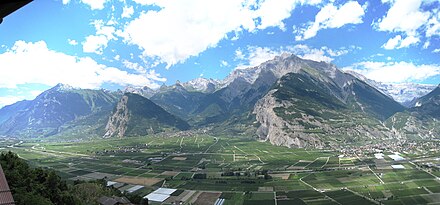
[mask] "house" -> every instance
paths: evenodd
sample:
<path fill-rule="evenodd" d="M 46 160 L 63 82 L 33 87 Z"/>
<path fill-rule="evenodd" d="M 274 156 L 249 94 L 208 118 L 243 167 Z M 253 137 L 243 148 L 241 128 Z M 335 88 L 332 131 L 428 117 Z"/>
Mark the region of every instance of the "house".
<path fill-rule="evenodd" d="M 10 190 L 5 176 L 2 168 L 0 164 L 0 205 L 14 205 L 15 203 Z"/>

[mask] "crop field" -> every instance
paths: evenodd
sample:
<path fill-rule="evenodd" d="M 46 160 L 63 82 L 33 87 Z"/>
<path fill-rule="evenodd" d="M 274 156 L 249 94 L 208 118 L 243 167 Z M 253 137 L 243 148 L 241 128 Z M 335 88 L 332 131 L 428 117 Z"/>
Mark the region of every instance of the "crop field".
<path fill-rule="evenodd" d="M 117 183 L 120 191 L 126 191 L 137 185 L 144 187 L 133 193 L 144 196 L 160 187 L 174 188 L 185 194 L 176 198 L 184 199 L 185 203 L 201 204 L 214 202 L 218 199 L 224 199 L 224 204 L 229 205 L 256 204 L 309 204 L 314 205 L 331 204 L 427 204 L 440 201 L 440 190 L 439 171 L 419 167 L 409 160 L 398 163 L 387 157 L 377 161 L 372 154 L 360 156 L 342 156 L 338 150 L 293 149 L 273 146 L 268 143 L 242 137 L 216 137 L 199 135 L 191 137 L 139 137 L 120 139 L 107 139 L 73 142 L 21 142 L 6 140 L 0 142 L 0 151 L 13 151 L 32 165 L 55 169 L 60 176 L 69 181 L 103 179 Z M 393 169 L 391 165 L 402 165 L 400 169 Z M 420 160 L 424 160 L 419 156 L 411 156 Z"/>

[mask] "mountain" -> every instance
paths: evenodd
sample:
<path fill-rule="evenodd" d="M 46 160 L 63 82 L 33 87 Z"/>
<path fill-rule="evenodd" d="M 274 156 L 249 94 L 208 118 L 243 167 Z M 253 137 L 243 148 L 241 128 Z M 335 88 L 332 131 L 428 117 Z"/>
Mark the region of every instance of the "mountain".
<path fill-rule="evenodd" d="M 356 72 L 352 71 L 344 71 L 369 84 L 370 85 L 385 94 L 391 97 L 396 101 L 407 107 L 412 107 L 416 105 L 414 103 L 417 98 L 424 96 L 436 88 L 436 85 L 425 84 L 409 83 L 385 83 L 379 82 L 369 79 L 362 75 Z"/>
<path fill-rule="evenodd" d="M 197 78 L 192 80 L 181 84 L 186 90 L 191 91 L 206 93 L 211 93 L 215 91 L 219 86 L 220 85 L 220 81 L 213 79 L 199 78 Z M 180 82 L 176 83 L 176 84 L 180 84 Z"/>
<path fill-rule="evenodd" d="M 45 137 L 50 136 L 54 138 L 100 136 L 108 137 L 137 136 L 163 132 L 173 132 L 192 128 L 209 130 L 211 135 L 244 135 L 266 140 L 276 145 L 292 147 L 326 147 L 336 144 L 366 142 L 375 139 L 385 139 L 397 137 L 406 137 L 435 136 L 437 124 L 440 92 L 439 87 L 429 94 L 414 101 L 415 107 L 408 109 L 392 99 L 392 93 L 379 89 L 382 85 L 355 73 L 343 72 L 332 64 L 302 59 L 292 54 L 283 54 L 258 66 L 235 70 L 222 81 L 200 78 L 184 83 L 177 82 L 169 86 L 164 85 L 155 90 L 145 87 L 126 87 L 125 93 L 100 90 L 76 89 L 66 85 L 60 84 L 44 92 L 33 100 L 18 102 L 0 109 L 0 135 L 24 137 Z"/>
<path fill-rule="evenodd" d="M 126 93 L 132 93 L 140 95 L 147 98 L 151 98 L 157 91 L 150 88 L 146 86 L 142 87 L 135 87 L 129 86 L 125 88 L 123 92 Z"/>
<path fill-rule="evenodd" d="M 163 108 L 167 111 L 185 120 L 190 120 L 193 112 L 196 109 L 200 102 L 207 94 L 202 92 L 196 91 L 188 91 L 183 85 L 178 82 L 174 85 L 170 86 L 163 86 L 158 90 L 157 90 L 155 95 L 154 95 L 149 99 Z"/>
<path fill-rule="evenodd" d="M 368 84 L 350 74 L 342 72 L 333 65 L 322 62 L 303 60 L 293 55 L 280 57 L 265 63 L 273 65 L 274 74 L 278 73 L 282 76 L 275 85 L 255 106 L 253 111 L 259 125 L 257 135 L 260 139 L 269 140 L 272 144 L 293 147 L 323 147 L 332 143 L 359 141 L 392 137 L 392 132 L 380 123 L 398 111 L 403 111 L 404 107 Z"/>
<path fill-rule="evenodd" d="M 407 107 L 413 107 L 415 106 L 414 101 L 418 99 L 418 98 L 426 95 L 432 91 L 436 88 L 436 85 L 423 84 L 409 83 L 393 84 L 389 84 L 381 83 L 379 89 L 384 92 L 385 92 L 391 96 L 398 102 Z"/>
<path fill-rule="evenodd" d="M 414 101 L 415 106 L 409 109 L 404 112 L 397 113 L 387 120 L 386 124 L 397 133 L 402 137 L 422 139 L 431 138 L 437 138 L 440 134 L 440 122 L 439 124 L 440 116 L 440 88 L 438 85 L 435 89 L 426 95 L 421 97 Z"/>
<path fill-rule="evenodd" d="M 21 101 L 1 109 L 0 113 L 8 113 L 1 118 L 3 118 L 0 127 L 0 135 L 30 137 L 45 137 L 59 133 L 65 124 L 85 117 L 92 116 L 98 113 L 105 112 L 110 112 L 118 98 L 118 94 L 113 92 L 102 90 L 76 89 L 64 84 L 59 84 L 54 87 L 42 93 L 31 101 Z"/>
<path fill-rule="evenodd" d="M 151 134 L 165 131 L 180 130 L 186 130 L 191 127 L 183 120 L 169 113 L 148 99 L 137 94 L 129 93 L 125 93 L 120 99 L 108 120 L 104 137 L 111 137 L 116 136 L 120 137 L 127 136 L 137 136 Z"/>
<path fill-rule="evenodd" d="M 5 106 L 1 109 L 0 110 L 0 124 L 4 123 L 6 121 L 10 118 L 17 113 L 18 110 L 22 110 L 26 108 L 31 102 L 32 101 L 25 100 L 24 101 L 20 101 L 15 103 L 14 104 Z"/>

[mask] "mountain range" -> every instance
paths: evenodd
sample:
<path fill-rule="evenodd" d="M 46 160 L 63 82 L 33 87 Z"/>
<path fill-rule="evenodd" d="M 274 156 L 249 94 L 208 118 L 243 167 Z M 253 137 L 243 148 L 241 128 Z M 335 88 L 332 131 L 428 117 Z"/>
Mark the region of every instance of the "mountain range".
<path fill-rule="evenodd" d="M 440 88 L 435 86 L 409 84 L 399 85 L 378 83 L 356 73 L 342 71 L 332 64 L 302 59 L 292 54 L 283 54 L 258 66 L 245 69 L 236 69 L 222 81 L 200 78 L 184 83 L 178 82 L 170 86 L 163 85 L 158 89 L 128 87 L 121 91 L 77 89 L 66 85 L 60 84 L 42 93 L 33 100 L 18 102 L 0 109 L 0 135 L 27 138 L 60 138 L 119 137 L 140 136 L 166 132 L 175 132 L 186 130 L 208 128 L 213 135 L 245 135 L 268 141 L 275 145 L 294 147 L 312 147 L 321 148 L 347 142 L 364 142 L 374 139 L 413 138 L 434 138 L 440 132 L 437 128 L 440 110 Z"/>

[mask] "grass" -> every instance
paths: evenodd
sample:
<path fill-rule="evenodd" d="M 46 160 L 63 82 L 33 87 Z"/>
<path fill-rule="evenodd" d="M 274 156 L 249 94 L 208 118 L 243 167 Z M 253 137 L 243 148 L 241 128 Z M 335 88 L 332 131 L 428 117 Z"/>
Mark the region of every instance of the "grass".
<path fill-rule="evenodd" d="M 406 170 L 375 169 L 375 160 L 371 157 L 361 157 L 361 161 L 354 157 L 338 158 L 339 152 L 305 149 L 294 149 L 273 146 L 267 142 L 258 142 L 253 139 L 244 137 L 217 137 L 199 135 L 191 137 L 136 137 L 121 139 L 105 139 L 75 142 L 27 142 L 17 147 L 5 149 L 13 151 L 26 160 L 33 166 L 55 168 L 60 177 L 68 180 L 78 176 L 103 173 L 108 175 L 110 180 L 122 177 L 138 177 L 167 179 L 165 181 L 144 188 L 134 193 L 143 196 L 161 186 L 186 190 L 221 191 L 226 205 L 259 204 L 275 204 L 275 193 L 277 198 L 276 204 L 310 204 L 315 205 L 336 203 L 332 199 L 342 204 L 371 204 L 371 202 L 349 191 L 341 190 L 345 187 L 363 196 L 388 204 L 411 204 L 435 202 L 438 198 L 426 191 L 423 187 L 434 193 L 440 193 L 440 183 L 432 176 L 406 163 Z M 287 175 L 289 179 L 273 178 L 264 179 L 263 171 L 268 171 L 269 175 Z M 367 162 L 385 183 L 383 184 L 369 169 L 364 167 Z M 172 171 L 178 173 L 173 178 L 163 171 Z M 194 179 L 194 176 L 206 176 L 206 179 Z M 257 192 L 263 187 L 267 188 L 268 192 Z M 233 173 L 233 176 L 221 176 L 225 173 Z M 322 193 L 313 189 L 324 191 Z"/>

